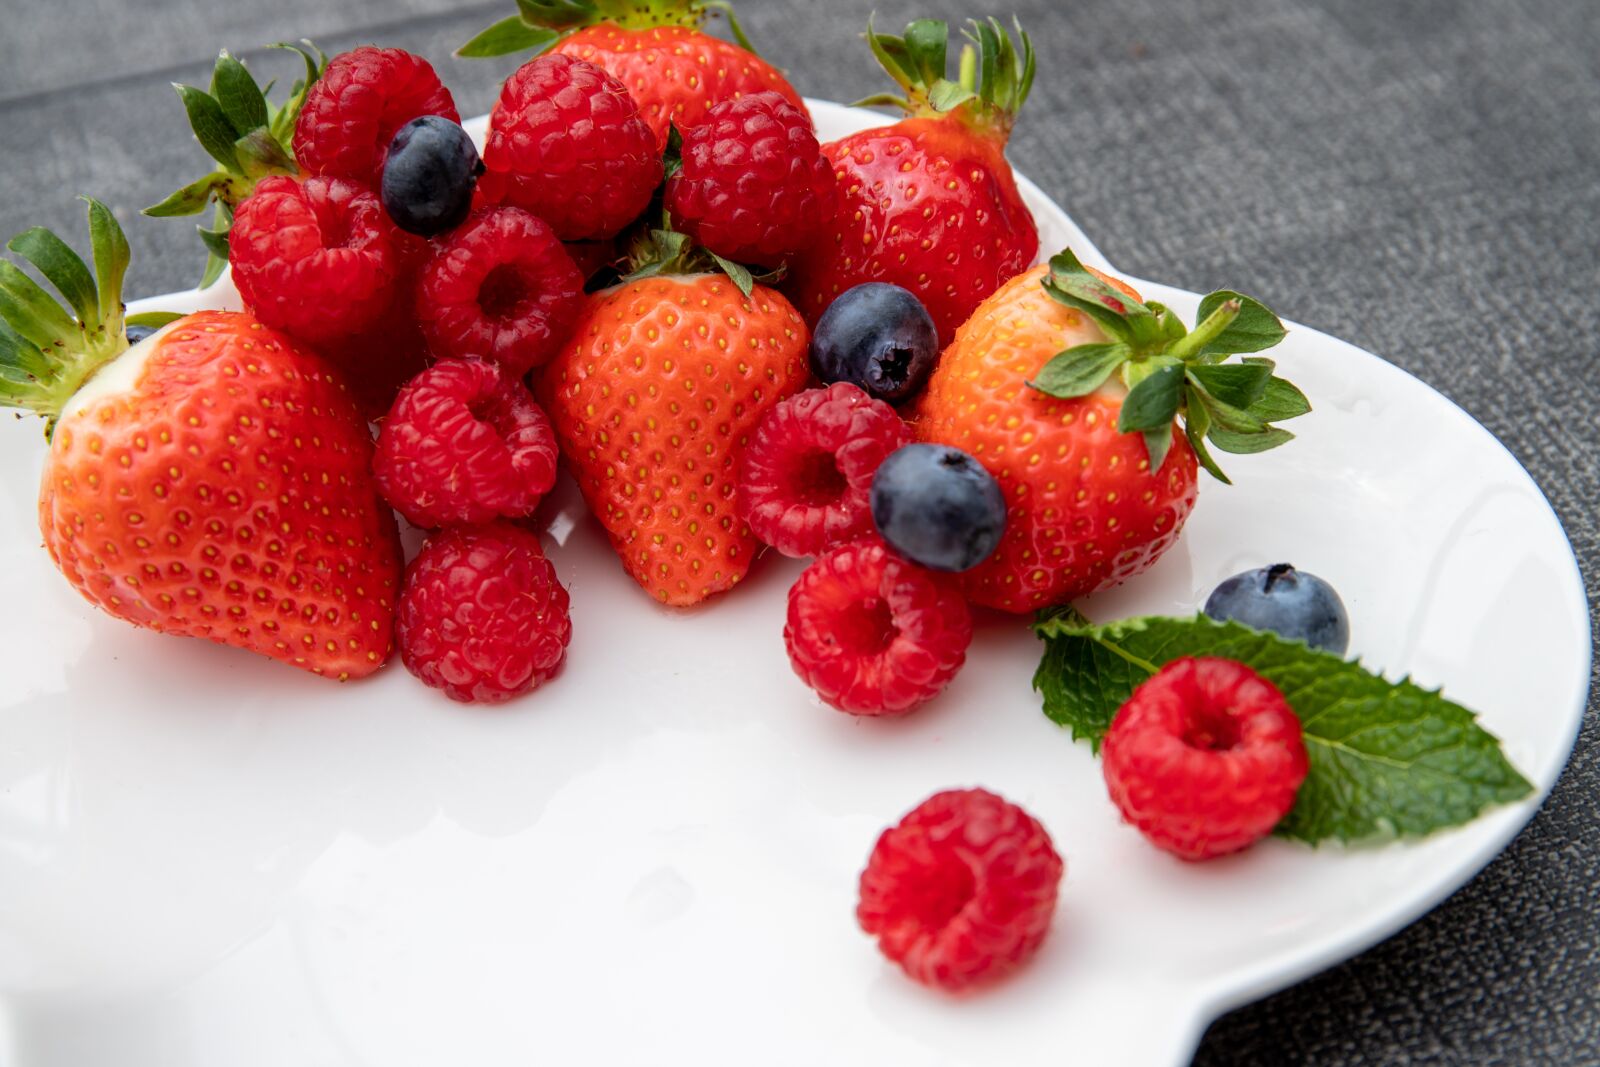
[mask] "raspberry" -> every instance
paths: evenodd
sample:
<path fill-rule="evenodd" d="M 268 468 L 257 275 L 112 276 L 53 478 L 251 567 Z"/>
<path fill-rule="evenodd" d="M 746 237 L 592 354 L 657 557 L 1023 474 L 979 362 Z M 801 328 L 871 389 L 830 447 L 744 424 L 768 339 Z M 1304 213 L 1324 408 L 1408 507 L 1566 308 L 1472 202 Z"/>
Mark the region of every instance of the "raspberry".
<path fill-rule="evenodd" d="M 821 153 L 809 116 L 776 91 L 767 90 L 720 102 L 708 112 L 703 122 L 688 131 L 682 145 L 682 168 L 667 181 L 666 202 L 675 226 L 716 254 L 740 262 L 777 265 L 805 248 L 825 224 L 833 205 L 834 170 Z"/>
<path fill-rule="evenodd" d="M 516 518 L 530 514 L 555 482 L 559 449 L 550 423 L 525 386 L 492 363 L 478 360 L 446 360 L 424 371 L 404 387 L 380 429 L 372 464 L 381 495 L 412 524 L 425 527 L 486 522 L 497 517 Z"/>
<path fill-rule="evenodd" d="M 286 177 L 268 177 L 258 182 L 255 190 L 238 208 L 229 237 L 229 258 L 235 283 L 243 299 L 261 321 L 311 343 L 322 342 L 366 331 L 394 305 L 415 239 L 395 228 L 376 195 L 353 181 L 315 176 L 301 181 Z"/>
<path fill-rule="evenodd" d="M 550 358 L 564 341 L 580 309 L 584 279 L 563 246 L 545 222 L 522 209 L 502 207 L 476 212 L 459 228 L 437 241 L 432 255 L 421 270 L 417 300 L 417 318 L 436 356 L 479 357 L 493 360 L 518 377 Z"/>
<path fill-rule="evenodd" d="M 389 144 L 397 131 L 410 120 L 429 113 L 460 121 L 450 92 L 442 85 L 433 67 L 424 59 L 399 49 L 360 47 L 334 57 L 308 91 L 294 131 L 293 145 L 297 163 L 308 173 L 351 179 L 376 189 Z"/>
<path fill-rule="evenodd" d="M 412 317 L 396 310 L 363 332 L 317 343 L 315 350 L 340 372 L 361 414 L 368 420 L 379 420 L 388 412 L 401 388 L 428 365 L 426 344 Z"/>
<path fill-rule="evenodd" d="M 880 837 L 861 876 L 857 918 L 865 932 L 877 937 L 880 950 L 916 981 L 952 991 L 999 977 L 1035 953 L 1050 929 L 1064 866 L 1044 828 L 1024 810 L 983 789 L 948 790 L 931 796 Z"/>
<path fill-rule="evenodd" d="M 644 211 L 664 175 L 655 137 L 623 85 L 599 67 L 563 54 L 547 54 L 525 64 L 507 80 L 492 112 L 483 160 L 488 171 L 480 185 L 486 196 L 497 196 L 500 202 L 525 208 L 547 221 L 564 241 L 610 238 Z"/>
<path fill-rule="evenodd" d="M 900 558 L 875 539 L 865 539 L 832 550 L 810 564 L 790 590 L 784 637 L 792 667 L 825 703 L 852 714 L 872 716 L 906 713 L 940 693 L 960 669 L 972 636 L 972 623 L 966 603 L 950 580 Z"/>
<path fill-rule="evenodd" d="M 402 661 L 411 673 L 456 701 L 500 703 L 531 690 L 555 676 L 571 637 L 568 594 L 542 551 L 538 536 L 507 522 L 496 522 L 481 526 L 448 528 L 432 535 L 407 569 L 394 623 Z"/>
<path fill-rule="evenodd" d="M 1268 833 L 1289 810 L 1309 767 L 1299 721 L 1277 688 L 1243 664 L 1221 658 L 1184 658 L 1172 661 L 1137 688 L 1116 715 L 1102 745 L 1103 770 L 1111 797 L 1125 818 L 1158 847 L 1188 860 L 1200 860 L 1242 849 Z"/>
<path fill-rule="evenodd" d="M 885 457 L 911 440 L 910 431 L 891 406 L 871 398 L 855 384 L 838 383 L 823 389 L 809 390 L 776 404 L 762 418 L 742 454 L 739 474 L 740 510 L 754 534 L 786 556 L 814 556 L 827 548 L 872 532 L 870 496 L 874 473 Z"/>

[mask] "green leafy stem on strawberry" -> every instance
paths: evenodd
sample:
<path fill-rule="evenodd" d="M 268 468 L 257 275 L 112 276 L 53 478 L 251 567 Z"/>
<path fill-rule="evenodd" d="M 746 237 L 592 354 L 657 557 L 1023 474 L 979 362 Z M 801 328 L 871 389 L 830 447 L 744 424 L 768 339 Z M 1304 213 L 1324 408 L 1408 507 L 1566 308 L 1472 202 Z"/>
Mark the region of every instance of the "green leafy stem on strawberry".
<path fill-rule="evenodd" d="M 1110 340 L 1076 346 L 1056 355 L 1028 385 L 1059 399 L 1083 396 L 1096 391 L 1117 373 L 1128 389 L 1119 420 L 1121 432 L 1144 434 L 1152 470 L 1159 468 L 1171 444 L 1174 419 L 1179 419 L 1200 464 L 1219 481 L 1229 482 L 1207 447 L 1207 441 L 1225 453 L 1248 454 L 1275 448 L 1294 436 L 1274 423 L 1309 413 L 1311 407 L 1301 390 L 1275 374 L 1274 360 L 1246 354 L 1239 363 L 1224 363 L 1231 356 L 1259 352 L 1279 344 L 1286 332 L 1271 310 L 1250 297 L 1227 290 L 1213 292 L 1200 301 L 1198 325 L 1190 332 L 1171 310 L 1156 302 L 1139 303 L 1087 270 L 1069 250 L 1053 257 L 1043 287 L 1059 302 L 1091 316 Z"/>
<path fill-rule="evenodd" d="M 492 24 L 459 49 L 456 55 L 467 58 L 485 58 L 532 50 L 537 56 L 578 30 L 607 21 L 627 30 L 645 30 L 660 26 L 700 27 L 708 17 L 723 16 L 728 20 L 730 30 L 739 45 L 754 55 L 756 51 L 736 18 L 730 0 L 517 0 L 518 13 Z"/>
<path fill-rule="evenodd" d="M 876 33 L 870 18 L 865 38 L 882 66 L 902 89 L 905 95 L 876 94 L 857 101 L 855 106 L 894 106 L 914 115 L 933 116 L 956 113 L 972 125 L 996 131 L 1004 141 L 1031 89 L 1036 71 L 1036 56 L 1030 38 L 1014 18 L 1013 26 L 1020 44 L 1015 44 L 997 19 L 972 20 L 962 33 L 970 42 L 962 48 L 956 81 L 947 78 L 948 26 L 943 20 L 919 19 L 909 23 L 902 37 Z"/>
<path fill-rule="evenodd" d="M 1406 679 L 1394 684 L 1353 661 L 1232 622 L 1217 622 L 1202 615 L 1194 618 L 1139 617 L 1096 626 L 1070 607 L 1041 615 L 1033 628 L 1046 647 L 1033 681 L 1048 717 L 1097 749 L 1118 710 L 1137 686 L 1169 662 L 1187 656 L 1216 656 L 1244 663 L 1275 684 L 1300 719 L 1310 767 L 1293 807 L 1274 832 L 1313 844 L 1330 839 L 1346 842 L 1421 836 L 1471 821 L 1491 806 L 1523 799 L 1533 786 L 1506 760 L 1498 740 L 1479 725 L 1472 711 Z"/>
<path fill-rule="evenodd" d="M 47 438 L 68 401 L 94 372 L 128 349 L 121 286 L 132 254 L 125 236 L 108 207 L 92 198 L 84 198 L 88 206 L 88 222 L 94 266 L 93 271 L 60 237 L 39 226 L 14 236 L 5 247 L 34 267 L 61 295 L 61 304 L 17 265 L 0 258 L 0 406 L 28 410 L 45 418 Z"/>
<path fill-rule="evenodd" d="M 307 92 L 326 67 L 327 57 L 308 40 L 299 44 L 278 43 L 270 47 L 295 51 L 304 60 L 305 76 L 294 82 L 283 104 L 273 105 L 266 99 L 273 85 L 260 86 L 244 64 L 224 50 L 215 63 L 209 90 L 174 83 L 197 141 L 217 164 L 216 169 L 142 212 L 153 217 L 193 216 L 215 202 L 212 228 L 197 228 L 209 255 L 200 287 L 212 285 L 229 261 L 227 237 L 235 208 L 253 191 L 258 180 L 273 175 L 295 175 L 299 173 L 292 147 L 295 126 Z"/>

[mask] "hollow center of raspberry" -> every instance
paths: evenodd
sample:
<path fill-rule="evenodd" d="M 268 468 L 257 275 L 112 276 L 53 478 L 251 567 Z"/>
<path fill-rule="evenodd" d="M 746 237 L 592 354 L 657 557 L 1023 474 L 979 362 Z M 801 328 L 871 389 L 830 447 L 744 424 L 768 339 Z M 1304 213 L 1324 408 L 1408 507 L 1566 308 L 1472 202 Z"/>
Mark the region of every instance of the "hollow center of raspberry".
<path fill-rule="evenodd" d="M 841 646 L 863 656 L 880 653 L 888 648 L 898 633 L 891 609 L 884 599 L 874 597 L 857 603 L 838 615 L 834 621 L 834 634 Z"/>
<path fill-rule="evenodd" d="M 847 480 L 838 467 L 833 452 L 817 449 L 806 452 L 796 459 L 793 474 L 793 494 L 797 502 L 809 506 L 820 506 L 834 503 L 842 497 L 848 488 Z"/>
<path fill-rule="evenodd" d="M 318 228 L 323 248 L 330 250 L 351 247 L 356 241 L 349 215 L 343 210 L 325 210 L 316 213 Z"/>
<path fill-rule="evenodd" d="M 910 880 L 903 903 L 905 910 L 920 926 L 929 931 L 941 930 L 957 917 L 974 896 L 976 889 L 975 879 L 970 868 L 953 855 L 940 858 L 934 866 L 924 869 L 915 880 Z"/>
<path fill-rule="evenodd" d="M 529 288 L 520 271 L 514 265 L 502 264 L 492 269 L 481 284 L 478 295 L 478 303 L 484 314 L 491 319 L 503 319 L 517 316 L 529 294 Z"/>
<path fill-rule="evenodd" d="M 1239 730 L 1233 719 L 1222 709 L 1203 708 L 1191 713 L 1183 733 L 1183 740 L 1191 747 L 1205 751 L 1224 751 L 1234 748 L 1240 741 Z"/>

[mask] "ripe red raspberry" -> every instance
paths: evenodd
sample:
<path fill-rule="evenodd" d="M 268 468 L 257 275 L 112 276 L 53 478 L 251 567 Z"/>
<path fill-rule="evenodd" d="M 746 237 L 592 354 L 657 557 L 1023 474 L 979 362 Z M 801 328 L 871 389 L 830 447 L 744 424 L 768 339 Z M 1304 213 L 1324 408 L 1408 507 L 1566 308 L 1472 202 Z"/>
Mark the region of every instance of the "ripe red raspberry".
<path fill-rule="evenodd" d="M 363 417 L 371 421 L 379 420 L 389 411 L 400 389 L 428 366 L 429 361 L 425 341 L 411 316 L 397 312 L 384 315 L 376 324 L 359 333 L 316 343 L 316 351 L 338 370 Z"/>
<path fill-rule="evenodd" d="M 739 475 L 740 510 L 754 534 L 786 556 L 813 556 L 834 545 L 872 533 L 870 494 L 874 473 L 884 458 L 911 440 L 911 431 L 889 404 L 875 400 L 854 384 L 843 382 L 803 392 L 776 404 L 764 414 L 741 455 Z"/>
<path fill-rule="evenodd" d="M 239 205 L 229 236 L 229 258 L 234 281 L 243 299 L 262 322 L 313 344 L 359 333 L 374 325 L 396 302 L 414 239 L 393 225 L 376 194 L 355 182 L 316 176 L 301 181 L 286 177 L 268 177 Z"/>
<path fill-rule="evenodd" d="M 563 54 L 546 54 L 526 63 L 507 80 L 492 111 L 483 160 L 487 170 L 481 183 L 486 195 L 528 210 L 547 221 L 564 241 L 610 238 L 645 210 L 664 173 L 655 138 L 623 85 L 599 67 Z"/>
<path fill-rule="evenodd" d="M 797 674 L 829 705 L 852 714 L 874 716 L 906 713 L 941 693 L 962 665 L 973 633 L 967 604 L 950 580 L 904 560 L 873 537 L 835 548 L 812 563 L 790 589 L 784 637 L 790 660 Z"/>
<path fill-rule="evenodd" d="M 768 90 L 720 102 L 708 112 L 703 123 L 687 131 L 682 146 L 682 168 L 667 181 L 666 202 L 675 227 L 718 255 L 741 262 L 776 266 L 804 249 L 824 227 L 833 207 L 834 169 L 822 155 L 809 116 L 777 92 Z"/>
<path fill-rule="evenodd" d="M 1103 770 L 1112 800 L 1126 818 L 1156 846 L 1186 859 L 1200 860 L 1242 849 L 1268 833 L 1289 810 L 1309 767 L 1299 721 L 1277 688 L 1242 663 L 1218 658 L 1184 658 L 1172 661 L 1138 687 L 1116 715 L 1102 745 Z"/>
<path fill-rule="evenodd" d="M 462 702 L 499 703 L 534 689 L 557 673 L 571 636 L 568 595 L 542 551 L 538 536 L 507 522 L 494 522 L 486 525 L 448 528 L 432 535 L 407 569 L 395 619 L 396 638 L 404 666 L 421 680 Z"/>
<path fill-rule="evenodd" d="M 1036 952 L 1050 928 L 1064 866 L 1044 828 L 1024 810 L 985 790 L 970 789 L 937 792 L 880 836 L 861 878 L 857 918 L 864 930 L 878 939 L 880 950 L 916 981 L 953 991 L 1001 976 Z"/>
<path fill-rule="evenodd" d="M 529 515 L 555 483 L 559 451 L 550 422 L 520 379 L 507 376 L 498 365 L 486 361 L 451 359 L 432 366 L 405 386 L 380 427 L 372 467 L 382 497 L 414 525 L 426 527 L 485 522 L 498 517 L 517 518 Z"/>
<path fill-rule="evenodd" d="M 433 67 L 424 59 L 399 49 L 382 49 L 366 46 L 333 57 L 322 76 L 309 88 L 294 131 L 293 146 L 297 162 L 305 172 L 351 179 L 376 189 L 389 144 L 401 126 L 420 115 L 433 114 L 460 121 L 450 92 L 442 85 Z"/>
<path fill-rule="evenodd" d="M 433 254 L 421 269 L 416 310 L 418 321 L 436 356 L 477 357 L 493 360 L 518 377 L 550 358 L 564 341 L 580 309 L 584 279 L 564 247 L 545 222 L 520 208 L 500 207 L 474 213 L 462 226 L 435 242 Z"/>

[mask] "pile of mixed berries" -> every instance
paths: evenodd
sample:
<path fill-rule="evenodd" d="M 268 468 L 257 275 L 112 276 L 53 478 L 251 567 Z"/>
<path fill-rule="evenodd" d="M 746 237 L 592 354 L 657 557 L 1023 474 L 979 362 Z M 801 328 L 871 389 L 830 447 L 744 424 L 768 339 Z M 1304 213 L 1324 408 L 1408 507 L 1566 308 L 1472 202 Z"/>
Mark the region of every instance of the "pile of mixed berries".
<path fill-rule="evenodd" d="M 341 680 L 371 674 L 397 649 L 411 673 L 459 701 L 502 702 L 537 689 L 559 671 L 571 634 L 567 597 L 531 520 L 563 469 L 574 478 L 625 569 L 652 600 L 681 609 L 734 589 L 765 551 L 812 559 L 790 591 L 783 637 L 796 674 L 828 704 L 857 716 L 905 715 L 938 695 L 962 667 L 973 633 L 972 606 L 1025 614 L 1126 581 L 1172 546 L 1195 502 L 1201 466 L 1221 476 L 1206 446 L 1258 452 L 1276 430 L 1233 398 L 1268 382 L 1206 375 L 1231 353 L 1254 352 L 1228 325 L 1251 305 L 1225 300 L 1191 334 L 1166 310 L 1063 254 L 1048 265 L 1002 149 L 1035 74 L 1032 45 L 993 22 L 973 24 L 959 80 L 947 80 L 945 25 L 919 20 L 901 37 L 867 33 L 911 117 L 821 145 L 800 96 L 772 66 L 696 28 L 707 4 L 653 0 L 634 13 L 566 19 L 551 46 L 504 82 L 480 154 L 433 66 L 404 50 L 363 47 L 329 59 L 304 49 L 307 76 L 275 107 L 240 63 L 224 53 L 209 91 L 180 89 L 198 138 L 219 167 L 150 210 L 160 216 L 216 211 L 205 242 L 247 309 L 128 324 L 117 291 L 127 246 L 108 210 L 90 202 L 96 275 L 50 234 L 32 230 L 12 243 L 64 296 L 65 312 L 18 268 L 5 264 L 0 400 L 47 416 L 52 440 L 40 497 L 45 545 L 64 574 L 96 606 L 140 626 L 232 644 Z M 861 882 L 860 922 L 913 977 L 955 989 L 1029 955 L 1047 932 L 1063 867 L 1039 823 L 998 797 L 978 790 L 936 795 L 881 838 Z M 1236 663 L 1189 661 L 1142 686 L 1106 740 L 1106 776 L 1119 807 L 1156 842 L 1192 858 L 1241 847 L 1271 828 L 1306 771 L 1298 724 L 1273 688 Z M 1218 591 L 1218 610 L 1262 619 L 1295 596 L 1321 610 L 1314 583 L 1277 570 L 1254 593 L 1247 582 Z M 430 535 L 404 566 L 394 512 Z M 1232 782 L 1249 770 L 1263 788 L 1172 786 L 1175 780 Z M 479 54 L 520 40 L 504 28 L 468 47 Z"/>

